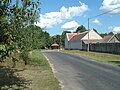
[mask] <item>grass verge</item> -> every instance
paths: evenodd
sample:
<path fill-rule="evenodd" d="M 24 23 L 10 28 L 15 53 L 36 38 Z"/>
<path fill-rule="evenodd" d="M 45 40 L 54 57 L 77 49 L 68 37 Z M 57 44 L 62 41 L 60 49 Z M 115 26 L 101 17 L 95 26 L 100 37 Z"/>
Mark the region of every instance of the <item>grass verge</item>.
<path fill-rule="evenodd" d="M 58 80 L 55 78 L 49 65 L 47 60 L 46 59 L 42 54 L 40 51 L 36 50 L 32 52 L 31 56 L 30 65 L 25 66 L 20 63 L 20 65 L 19 65 L 15 68 L 7 67 L 0 65 L 0 90 L 61 90 L 61 88 L 60 88 Z M 16 63 L 19 64 L 19 63 L 20 62 Z"/>
<path fill-rule="evenodd" d="M 114 65 L 120 66 L 120 55 L 111 54 L 105 53 L 93 52 L 89 52 L 77 50 L 63 50 L 60 52 L 70 53 L 78 55 L 82 57 L 87 58 L 101 62 Z"/>

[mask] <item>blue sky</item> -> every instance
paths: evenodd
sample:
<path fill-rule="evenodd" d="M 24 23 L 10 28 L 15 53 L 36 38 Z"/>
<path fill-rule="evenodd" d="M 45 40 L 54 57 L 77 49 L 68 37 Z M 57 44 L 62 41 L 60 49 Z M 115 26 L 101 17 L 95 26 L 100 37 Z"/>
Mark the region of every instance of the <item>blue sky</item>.
<path fill-rule="evenodd" d="M 78 26 L 83 25 L 87 28 L 87 19 L 89 18 L 105 12 L 108 11 L 112 10 L 115 8 L 119 8 L 107 14 L 103 15 L 102 16 L 90 19 L 90 29 L 96 28 L 99 33 L 107 33 L 111 31 L 115 32 L 116 33 L 120 33 L 120 8 L 117 7 L 120 7 L 120 0 L 40 0 L 42 4 L 41 5 L 40 19 L 38 21 L 37 25 L 43 28 L 47 28 L 45 30 L 50 33 L 50 35 L 62 34 L 60 33 L 63 31 L 74 31 Z"/>

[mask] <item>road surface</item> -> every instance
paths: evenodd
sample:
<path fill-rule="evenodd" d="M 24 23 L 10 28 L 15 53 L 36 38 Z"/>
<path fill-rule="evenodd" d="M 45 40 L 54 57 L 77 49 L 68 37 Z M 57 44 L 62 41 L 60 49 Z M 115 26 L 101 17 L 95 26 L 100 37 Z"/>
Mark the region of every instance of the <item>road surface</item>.
<path fill-rule="evenodd" d="M 46 52 L 48 51 L 42 53 L 48 58 L 50 63 L 51 63 L 53 70 L 54 68 L 54 73 L 56 77 L 60 82 L 62 85 L 62 89 L 65 90 L 120 90 L 120 67 L 118 67 L 110 65 L 99 63 L 95 61 L 90 60 L 82 58 L 81 57 L 69 54 L 67 54 L 59 52 Z"/>

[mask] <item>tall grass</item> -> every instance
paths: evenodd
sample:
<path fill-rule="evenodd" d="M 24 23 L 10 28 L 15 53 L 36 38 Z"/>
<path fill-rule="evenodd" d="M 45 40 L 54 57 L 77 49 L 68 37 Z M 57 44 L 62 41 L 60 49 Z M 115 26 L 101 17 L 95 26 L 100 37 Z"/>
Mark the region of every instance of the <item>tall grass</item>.
<path fill-rule="evenodd" d="M 30 59 L 30 65 L 39 66 L 48 66 L 48 63 L 46 59 L 40 51 L 41 50 L 34 50 L 33 52 L 32 50 L 32 55 Z"/>

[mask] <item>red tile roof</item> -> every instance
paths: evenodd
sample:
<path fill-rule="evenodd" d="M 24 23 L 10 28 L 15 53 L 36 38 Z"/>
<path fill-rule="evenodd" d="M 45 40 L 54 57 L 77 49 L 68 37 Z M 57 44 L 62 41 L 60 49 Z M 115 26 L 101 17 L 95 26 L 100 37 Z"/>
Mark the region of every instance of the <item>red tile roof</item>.
<path fill-rule="evenodd" d="M 78 34 L 73 36 L 70 40 L 71 41 L 77 41 L 82 39 L 87 33 L 88 32 L 83 32 L 85 33 L 78 33 Z"/>
<path fill-rule="evenodd" d="M 107 35 L 109 36 L 104 36 L 102 43 L 106 43 L 111 39 L 113 35 Z"/>
<path fill-rule="evenodd" d="M 56 43 L 55 43 L 50 46 L 60 46 Z"/>
<path fill-rule="evenodd" d="M 70 40 L 73 36 L 77 34 L 78 33 L 67 33 L 68 35 L 68 40 Z"/>
<path fill-rule="evenodd" d="M 88 32 L 85 32 L 81 33 L 67 33 L 68 35 L 68 41 L 74 41 L 81 40 L 87 33 Z"/>

